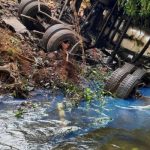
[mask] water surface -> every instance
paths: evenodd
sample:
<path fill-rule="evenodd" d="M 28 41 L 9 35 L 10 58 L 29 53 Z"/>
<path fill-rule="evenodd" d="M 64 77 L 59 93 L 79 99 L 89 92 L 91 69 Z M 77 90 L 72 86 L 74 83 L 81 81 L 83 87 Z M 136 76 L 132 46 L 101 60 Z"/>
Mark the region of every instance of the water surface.
<path fill-rule="evenodd" d="M 10 150 L 8 149 L 17 150 L 52 150 L 50 149 L 59 150 L 102 150 L 114 150 L 118 149 L 125 150 L 149 150 L 150 144 L 150 101 L 146 101 L 130 99 L 126 100 L 118 99 L 114 99 L 108 96 L 104 105 L 100 100 L 94 100 L 90 103 L 83 101 L 77 106 L 73 105 L 69 100 L 65 99 L 62 93 L 58 92 L 55 96 L 49 91 L 37 90 L 32 93 L 32 97 L 27 100 L 32 102 L 37 105 L 38 105 L 35 109 L 31 108 L 24 114 L 23 118 L 17 119 L 14 113 L 19 106 L 24 100 L 19 99 L 14 99 L 8 95 L 0 97 L 0 150 Z M 150 89 L 146 88 L 142 90 L 143 94 L 150 97 Z"/>

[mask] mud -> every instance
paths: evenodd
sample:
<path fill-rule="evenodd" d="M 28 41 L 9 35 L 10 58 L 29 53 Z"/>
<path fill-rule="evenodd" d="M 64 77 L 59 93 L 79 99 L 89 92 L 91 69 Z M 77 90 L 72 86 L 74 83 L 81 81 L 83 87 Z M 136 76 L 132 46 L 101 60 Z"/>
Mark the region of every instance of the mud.
<path fill-rule="evenodd" d="M 87 64 L 81 65 L 84 63 L 80 57 L 77 61 L 72 55 L 68 61 L 67 58 L 66 45 L 63 46 L 63 50 L 59 52 L 49 52 L 45 53 L 40 47 L 40 42 L 37 35 L 33 37 L 31 33 L 21 24 L 17 17 L 18 4 L 14 1 L 9 0 L 9 1 L 0 0 L 0 43 L 0 67 L 1 83 L 0 92 L 4 94 L 4 93 L 8 93 L 13 92 L 15 96 L 23 97 L 24 98 L 28 97 L 29 91 L 35 88 L 45 88 L 52 89 L 58 86 L 59 88 L 62 83 L 61 88 L 65 82 L 70 82 L 76 85 L 80 85 L 81 81 L 84 77 L 83 76 L 83 72 L 85 72 L 88 67 L 88 63 L 97 64 L 102 60 L 103 54 L 97 51 L 92 49 L 87 52 L 86 56 L 87 60 Z"/>

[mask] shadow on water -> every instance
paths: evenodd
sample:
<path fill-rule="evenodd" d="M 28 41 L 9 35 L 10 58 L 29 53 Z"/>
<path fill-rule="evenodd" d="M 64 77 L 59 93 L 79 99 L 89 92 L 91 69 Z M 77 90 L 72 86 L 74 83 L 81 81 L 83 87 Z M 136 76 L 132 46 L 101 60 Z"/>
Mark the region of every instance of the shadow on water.
<path fill-rule="evenodd" d="M 0 150 L 12 149 L 27 150 L 47 150 L 51 149 L 62 150 L 79 150 L 92 149 L 113 150 L 119 149 L 126 150 L 148 150 L 150 146 L 149 140 L 150 140 L 150 101 L 135 100 L 131 99 L 126 100 L 118 99 L 114 99 L 107 96 L 105 105 L 102 105 L 100 100 L 94 100 L 90 103 L 83 101 L 77 106 L 73 106 L 71 102 L 64 97 L 62 93 L 58 93 L 54 96 L 50 91 L 37 90 L 32 93 L 32 98 L 27 100 L 31 101 L 39 106 L 35 108 L 27 110 L 23 117 L 24 118 L 17 119 L 14 112 L 16 109 L 24 100 L 17 100 L 8 95 L 0 97 Z M 143 94 L 150 97 L 150 89 L 142 89 Z"/>

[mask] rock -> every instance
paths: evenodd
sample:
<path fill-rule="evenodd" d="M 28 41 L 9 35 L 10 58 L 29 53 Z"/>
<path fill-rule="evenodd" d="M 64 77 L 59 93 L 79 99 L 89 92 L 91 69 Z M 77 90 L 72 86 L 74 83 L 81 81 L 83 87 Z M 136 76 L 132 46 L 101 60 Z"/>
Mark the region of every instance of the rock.
<path fill-rule="evenodd" d="M 44 65 L 43 59 L 40 57 L 34 58 L 35 60 L 35 64 L 33 64 L 37 67 L 43 67 Z"/>
<path fill-rule="evenodd" d="M 19 80 L 19 74 L 17 65 L 14 63 L 10 63 L 3 66 L 0 66 L 0 73 L 2 81 L 0 82 L 5 82 L 5 81 L 11 84 L 12 83 L 17 83 Z"/>
<path fill-rule="evenodd" d="M 37 54 L 39 55 L 36 57 L 41 57 L 43 59 L 47 58 L 46 57 L 46 53 L 45 52 L 41 50 L 41 52 L 40 50 Z"/>
<path fill-rule="evenodd" d="M 19 33 L 24 34 L 22 33 L 27 33 L 28 31 L 24 25 L 15 17 L 11 17 L 7 18 L 4 18 L 2 19 L 4 23 L 8 26 L 14 31 L 17 33 Z"/>
<path fill-rule="evenodd" d="M 3 10 L 0 9 L 0 15 L 1 17 L 4 13 Z"/>
<path fill-rule="evenodd" d="M 55 52 L 51 52 L 47 54 L 48 61 L 49 60 L 53 60 L 57 59 L 57 53 Z"/>

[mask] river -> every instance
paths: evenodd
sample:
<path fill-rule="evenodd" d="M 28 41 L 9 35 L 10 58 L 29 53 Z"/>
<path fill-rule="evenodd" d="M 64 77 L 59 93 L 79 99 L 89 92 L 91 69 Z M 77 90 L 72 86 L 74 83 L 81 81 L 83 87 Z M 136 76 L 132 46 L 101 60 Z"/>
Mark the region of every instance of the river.
<path fill-rule="evenodd" d="M 99 100 L 94 100 L 90 103 L 83 100 L 77 106 L 72 104 L 69 100 L 65 98 L 63 94 L 59 92 L 55 93 L 55 95 L 49 91 L 45 90 L 36 90 L 30 94 L 32 94 L 31 98 L 30 98 L 25 101 L 31 101 L 38 106 L 27 110 L 27 111 L 22 118 L 15 118 L 15 112 L 16 110 L 24 100 L 20 99 L 14 99 L 11 95 L 0 96 L 0 150 L 117 150 L 149 150 L 150 146 L 150 101 L 146 101 L 130 99 L 125 100 L 108 97 L 105 98 L 105 103 L 103 103 Z M 143 88 L 142 93 L 146 96 L 150 96 L 150 88 Z"/>

